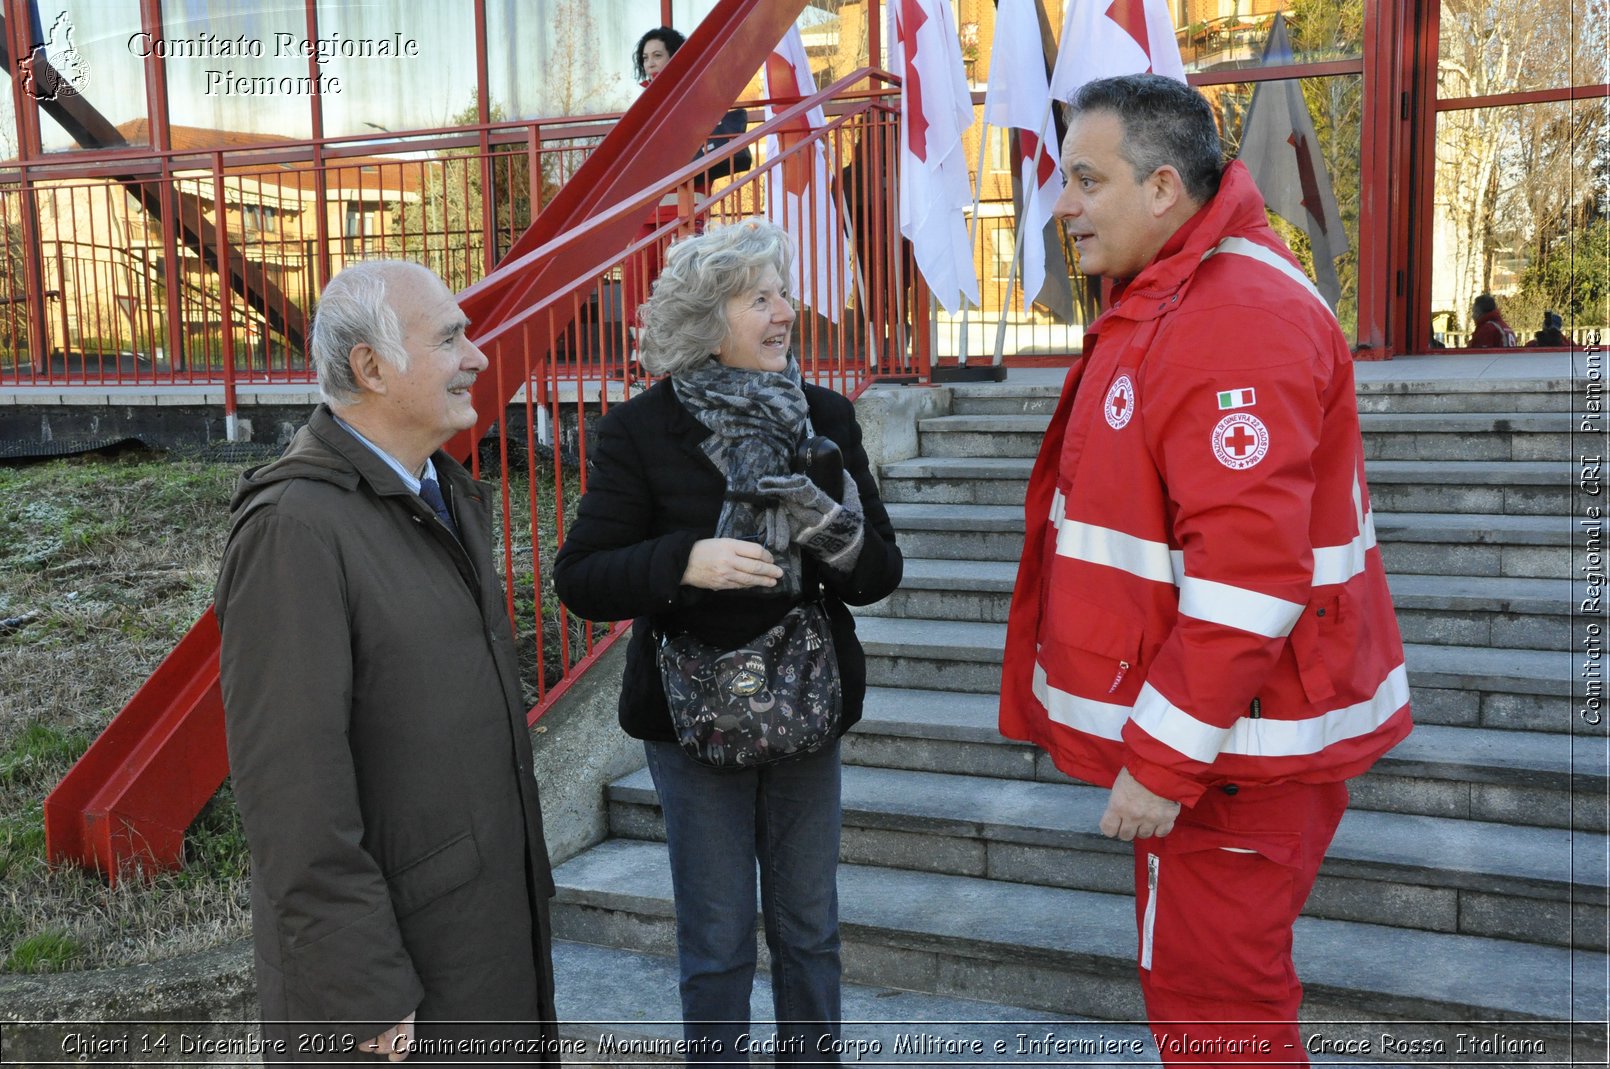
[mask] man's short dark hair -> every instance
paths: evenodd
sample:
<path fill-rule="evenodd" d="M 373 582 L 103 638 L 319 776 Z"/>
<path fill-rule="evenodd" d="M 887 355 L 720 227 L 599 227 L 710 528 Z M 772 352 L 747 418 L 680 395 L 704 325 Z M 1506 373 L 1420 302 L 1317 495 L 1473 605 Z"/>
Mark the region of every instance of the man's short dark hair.
<path fill-rule="evenodd" d="M 1483 293 L 1474 298 L 1474 312 L 1479 316 L 1496 311 L 1498 306 L 1495 298 L 1489 293 Z"/>
<path fill-rule="evenodd" d="M 1117 116 L 1124 132 L 1119 151 L 1133 168 L 1137 181 L 1143 181 L 1164 165 L 1173 166 L 1182 178 L 1189 196 L 1203 204 L 1217 194 L 1224 165 L 1222 149 L 1212 108 L 1197 90 L 1179 81 L 1154 74 L 1138 74 L 1096 80 L 1082 85 L 1071 102 L 1072 115 L 1105 110 Z"/>

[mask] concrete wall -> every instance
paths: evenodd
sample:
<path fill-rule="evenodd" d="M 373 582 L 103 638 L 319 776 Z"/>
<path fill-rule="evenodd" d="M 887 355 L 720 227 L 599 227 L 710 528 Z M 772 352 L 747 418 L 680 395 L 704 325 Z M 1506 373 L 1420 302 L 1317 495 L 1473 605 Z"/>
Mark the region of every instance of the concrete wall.
<path fill-rule="evenodd" d="M 864 391 L 856 403 L 857 418 L 862 430 L 863 444 L 875 475 L 883 464 L 914 458 L 919 453 L 918 420 L 949 414 L 951 406 L 951 391 L 946 387 L 898 386 L 873 386 Z"/>
<path fill-rule="evenodd" d="M 607 834 L 607 808 L 604 795 L 606 785 L 644 766 L 642 743 L 626 735 L 617 724 L 617 705 L 628 637 L 624 636 L 578 681 L 532 729 L 537 773 L 550 860 L 557 865 L 604 839 Z"/>

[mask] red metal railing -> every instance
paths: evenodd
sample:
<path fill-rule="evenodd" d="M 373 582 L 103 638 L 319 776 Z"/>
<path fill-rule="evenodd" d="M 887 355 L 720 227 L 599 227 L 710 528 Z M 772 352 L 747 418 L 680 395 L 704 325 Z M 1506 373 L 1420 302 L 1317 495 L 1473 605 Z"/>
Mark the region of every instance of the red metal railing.
<path fill-rule="evenodd" d="M 909 353 L 906 285 L 892 213 L 877 207 L 894 183 L 895 110 L 887 88 L 870 72 L 859 72 L 754 130 L 724 150 L 758 149 L 763 163 L 708 195 L 694 196 L 694 182 L 709 160 L 662 175 L 528 251 L 520 247 L 543 228 L 535 224 L 495 275 L 460 295 L 492 364 L 476 390 L 483 423 L 497 421 L 494 435 L 454 442 L 476 470 L 495 469 L 502 482 L 503 558 L 509 611 L 522 638 L 524 676 L 535 720 L 621 631 L 573 621 L 545 595 L 551 553 L 563 536 L 565 516 L 584 487 L 587 421 L 642 386 L 631 359 L 622 275 L 627 263 L 642 263 L 676 237 L 710 221 L 763 213 L 788 164 L 818 150 L 830 154 L 829 181 L 818 206 L 803 213 L 804 233 L 833 232 L 817 224 L 844 217 L 876 224 L 834 247 L 844 267 L 810 314 L 802 315 L 798 351 L 809 376 L 850 391 L 879 373 L 926 373 Z M 98 868 L 114 879 L 126 866 L 169 867 L 182 861 L 183 830 L 226 774 L 217 683 L 217 630 L 210 613 L 153 676 L 45 803 L 49 856 Z M 765 153 L 764 138 L 828 99 L 836 104 L 829 125 L 784 151 Z M 669 195 L 676 209 L 633 240 L 624 240 Z M 220 317 L 231 314 L 243 287 L 214 285 Z M 473 270 L 474 255 L 442 247 L 444 270 Z M 231 264 L 228 225 L 215 234 L 216 263 Z M 807 272 L 820 263 L 824 251 L 809 240 L 800 257 Z M 213 191 L 227 195 L 233 173 L 212 172 Z M 422 226 L 407 233 L 468 233 L 467 228 Z M 521 288 L 534 297 L 522 306 L 512 295 Z M 403 227 L 375 239 L 400 240 Z M 781 28 L 761 26 L 752 32 L 763 36 Z M 482 169 L 498 161 L 474 155 Z"/>
<path fill-rule="evenodd" d="M 16 184 L 0 186 L 0 236 L 8 266 L 0 281 L 0 387 L 83 385 L 183 385 L 237 381 L 310 382 L 302 334 L 326 275 L 357 259 L 400 256 L 428 264 L 457 291 L 478 282 L 511 247 L 614 124 L 605 116 L 583 122 L 531 122 L 332 142 L 315 155 L 312 142 L 277 142 L 265 148 L 158 153 L 139 163 L 121 160 L 95 167 L 28 168 Z"/>
<path fill-rule="evenodd" d="M 588 422 L 646 385 L 632 358 L 630 274 L 649 275 L 670 242 L 703 226 L 767 213 L 790 165 L 823 150 L 834 163 L 857 153 L 881 163 L 842 173 L 847 164 L 829 169 L 839 177 L 800 213 L 799 230 L 808 235 L 829 235 L 826 242 L 801 241 L 799 268 L 817 307 L 803 307 L 795 347 L 806 377 L 851 394 L 876 375 L 927 376 L 927 367 L 908 350 L 907 302 L 895 252 L 900 248 L 892 217 L 885 215 L 882 230 L 851 240 L 843 223 L 893 178 L 884 163 L 894 159 L 895 101 L 879 88 L 850 91 L 869 82 L 869 72 L 859 72 L 736 141 L 723 156 L 750 147 L 763 157 L 759 165 L 708 196 L 693 193 L 697 165 L 688 165 L 672 183 L 649 188 L 605 211 L 532 255 L 557 255 L 560 245 L 589 249 L 594 234 L 659 213 L 624 250 L 597 255 L 595 261 L 554 286 L 554 291 L 476 338 L 492 363 L 487 375 L 497 396 L 517 387 L 517 400 L 476 455 L 503 475 L 504 571 L 509 578 L 509 609 L 521 634 L 535 636 L 536 665 L 527 665 L 539 715 L 621 629 L 588 628 L 546 597 L 550 554 L 563 539 L 565 517 L 584 488 Z M 837 114 L 810 139 L 766 155 L 766 135 L 821 98 L 838 102 Z M 826 257 L 840 257 L 839 272 L 822 271 Z"/>

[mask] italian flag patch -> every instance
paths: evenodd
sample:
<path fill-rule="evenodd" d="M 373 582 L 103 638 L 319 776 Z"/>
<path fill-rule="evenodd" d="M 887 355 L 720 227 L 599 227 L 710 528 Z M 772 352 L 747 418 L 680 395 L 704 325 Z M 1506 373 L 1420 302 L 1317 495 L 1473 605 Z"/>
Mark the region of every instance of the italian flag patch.
<path fill-rule="evenodd" d="M 1254 389 L 1250 387 L 1217 393 L 1218 409 L 1222 411 L 1253 406 L 1256 402 Z"/>

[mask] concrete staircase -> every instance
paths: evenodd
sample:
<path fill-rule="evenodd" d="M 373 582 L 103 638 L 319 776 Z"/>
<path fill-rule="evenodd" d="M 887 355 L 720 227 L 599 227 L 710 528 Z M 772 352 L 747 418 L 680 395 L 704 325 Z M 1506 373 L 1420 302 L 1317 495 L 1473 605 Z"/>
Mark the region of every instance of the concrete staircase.
<path fill-rule="evenodd" d="M 1296 955 L 1319 1053 L 1349 1051 L 1376 1065 L 1411 1052 L 1383 1037 L 1442 1044 L 1450 1059 L 1527 1062 L 1603 1056 L 1606 1012 L 1606 768 L 1603 735 L 1575 733 L 1572 647 L 1584 622 L 1571 618 L 1571 454 L 1569 396 L 1557 383 L 1360 385 L 1376 524 L 1404 631 L 1418 728 L 1351 791 L 1354 799 L 1296 934 Z M 912 999 L 879 1019 L 917 1020 L 989 1002 L 989 1020 L 1143 1019 L 1137 982 L 1130 849 L 1095 832 L 1106 792 L 1067 780 L 1037 750 L 1001 738 L 994 729 L 1005 618 L 1023 531 L 1023 488 L 1058 389 L 1008 384 L 950 387 L 950 413 L 920 422 L 920 457 L 885 465 L 880 480 L 908 562 L 903 588 L 859 619 L 871 685 L 864 722 L 844 740 L 844 842 L 840 880 L 846 978 L 858 994 Z M 560 867 L 554 926 L 561 938 L 650 954 L 673 953 L 671 896 L 653 787 L 645 770 L 609 786 L 612 838 Z"/>

